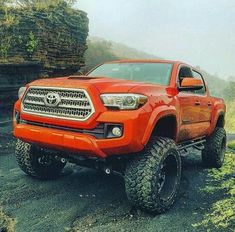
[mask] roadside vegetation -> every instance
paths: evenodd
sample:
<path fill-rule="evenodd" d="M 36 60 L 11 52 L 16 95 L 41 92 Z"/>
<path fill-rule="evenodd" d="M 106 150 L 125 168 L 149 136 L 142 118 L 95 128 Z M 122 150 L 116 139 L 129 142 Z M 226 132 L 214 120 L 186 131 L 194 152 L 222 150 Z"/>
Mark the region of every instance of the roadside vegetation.
<path fill-rule="evenodd" d="M 235 133 L 235 77 L 230 77 L 230 79 L 229 81 L 224 83 L 225 87 L 223 91 L 223 96 L 225 100 L 227 108 L 226 119 L 226 131 L 229 133 Z"/>
<path fill-rule="evenodd" d="M 3 212 L 3 211 L 0 207 L 0 231 L 3 232 L 14 232 L 15 230 L 15 226 L 16 222 L 15 219 L 11 218 Z"/>
<path fill-rule="evenodd" d="M 226 105 L 227 106 L 226 121 L 225 128 L 228 133 L 235 133 L 235 95 L 233 99 L 234 100 L 225 99 Z M 234 84 L 235 86 L 235 83 Z"/>
<path fill-rule="evenodd" d="M 228 143 L 228 148 L 233 149 L 231 150 L 235 150 L 235 140 L 231 141 Z"/>
<path fill-rule="evenodd" d="M 217 200 L 213 203 L 211 207 L 205 215 L 202 221 L 192 226 L 202 228 L 207 232 L 214 231 L 227 232 L 231 231 L 231 232 L 235 230 L 235 156 L 232 154 L 227 154 L 224 165 L 219 169 L 211 169 L 208 174 L 208 179 L 206 185 L 206 187 L 202 189 L 205 193 L 215 195 Z"/>
<path fill-rule="evenodd" d="M 226 121 L 225 128 L 227 132 L 227 133 L 231 133 L 234 134 L 235 132 L 235 114 L 231 112 L 230 111 L 228 108 L 226 115 Z M 232 103 L 226 103 L 226 105 L 230 105 Z M 235 108 L 235 104 L 234 102 L 234 106 Z"/>

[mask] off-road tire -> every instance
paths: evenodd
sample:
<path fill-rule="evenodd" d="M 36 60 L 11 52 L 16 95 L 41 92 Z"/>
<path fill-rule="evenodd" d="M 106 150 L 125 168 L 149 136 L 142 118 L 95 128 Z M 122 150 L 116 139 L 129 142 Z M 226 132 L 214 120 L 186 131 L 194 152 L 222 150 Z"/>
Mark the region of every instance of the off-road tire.
<path fill-rule="evenodd" d="M 163 213 L 171 207 L 175 201 L 177 197 L 179 189 L 181 176 L 181 159 L 174 141 L 168 138 L 159 137 L 157 138 L 152 138 L 144 150 L 128 163 L 126 168 L 125 177 L 125 181 L 126 193 L 128 198 L 132 205 L 146 212 L 153 214 Z M 169 186 L 169 193 L 167 198 L 164 199 L 162 189 L 163 191 L 164 187 L 167 193 L 167 184 L 166 187 L 163 183 L 163 187 L 160 185 L 161 181 L 162 166 L 165 162 L 170 162 L 164 167 L 168 167 L 165 172 L 169 172 L 167 181 L 165 181 Z M 169 165 L 172 163 L 172 166 Z"/>
<path fill-rule="evenodd" d="M 17 140 L 15 153 L 16 157 L 16 159 L 20 168 L 27 174 L 35 178 L 40 179 L 53 179 L 58 177 L 65 165 L 66 164 L 59 161 L 51 158 L 50 161 L 49 165 L 44 165 L 39 162 L 39 158 L 42 156 L 44 151 L 37 147 L 28 143 L 26 143 L 20 140 Z"/>
<path fill-rule="evenodd" d="M 226 148 L 226 130 L 225 132 L 224 128 L 215 128 L 215 129 L 211 136 L 208 137 L 206 143 L 205 142 L 205 147 L 202 152 L 202 161 L 205 167 L 219 168 L 223 165 Z"/>

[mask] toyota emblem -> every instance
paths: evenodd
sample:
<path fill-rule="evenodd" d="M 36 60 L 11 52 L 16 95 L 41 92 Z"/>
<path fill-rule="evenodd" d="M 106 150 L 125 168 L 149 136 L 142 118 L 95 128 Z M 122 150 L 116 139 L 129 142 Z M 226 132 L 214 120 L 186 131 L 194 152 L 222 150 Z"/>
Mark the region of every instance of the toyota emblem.
<path fill-rule="evenodd" d="M 49 93 L 45 96 L 44 101 L 45 105 L 51 107 L 56 107 L 61 101 L 59 94 L 55 93 Z"/>

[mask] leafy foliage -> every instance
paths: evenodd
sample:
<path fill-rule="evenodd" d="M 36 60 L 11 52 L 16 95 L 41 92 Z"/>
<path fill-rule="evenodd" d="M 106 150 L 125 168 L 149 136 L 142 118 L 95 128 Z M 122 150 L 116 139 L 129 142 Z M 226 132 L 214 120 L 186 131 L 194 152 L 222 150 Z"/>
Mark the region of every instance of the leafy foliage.
<path fill-rule="evenodd" d="M 228 147 L 231 149 L 235 150 L 235 140 L 232 140 L 234 141 L 230 141 L 228 144 Z"/>
<path fill-rule="evenodd" d="M 32 57 L 32 54 L 36 51 L 38 43 L 38 41 L 35 37 L 35 36 L 32 31 L 29 33 L 29 39 L 26 45 L 27 51 L 30 57 L 31 55 Z"/>

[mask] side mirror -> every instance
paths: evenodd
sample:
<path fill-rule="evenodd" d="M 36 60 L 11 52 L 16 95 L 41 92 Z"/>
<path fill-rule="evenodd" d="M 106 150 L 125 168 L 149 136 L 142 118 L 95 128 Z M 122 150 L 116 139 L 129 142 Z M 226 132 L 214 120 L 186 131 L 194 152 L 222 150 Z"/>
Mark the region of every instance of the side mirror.
<path fill-rule="evenodd" d="M 178 89 L 181 91 L 194 90 L 199 90 L 203 88 L 204 86 L 204 84 L 202 80 L 189 77 L 186 77 L 182 80 L 181 85 Z"/>

